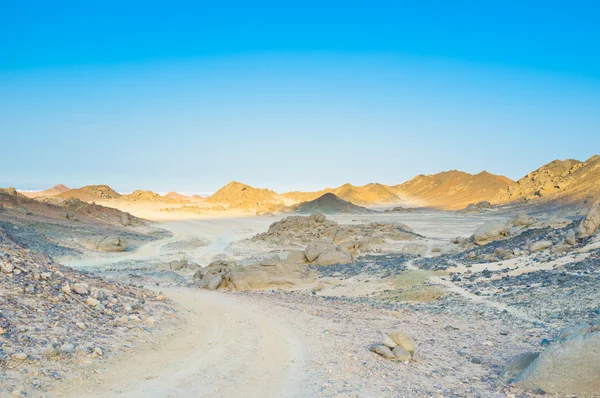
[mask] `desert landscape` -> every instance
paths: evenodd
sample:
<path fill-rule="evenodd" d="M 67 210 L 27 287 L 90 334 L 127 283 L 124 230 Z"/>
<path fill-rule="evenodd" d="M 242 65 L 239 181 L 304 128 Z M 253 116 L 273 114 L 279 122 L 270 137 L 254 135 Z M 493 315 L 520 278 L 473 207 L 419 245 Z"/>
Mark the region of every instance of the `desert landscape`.
<path fill-rule="evenodd" d="M 1 1 L 0 12 L 0 398 L 540 398 L 600 398 L 600 23 L 600 2 L 496 1 L 210 1 L 148 2 L 104 0 L 100 1 Z"/>
<path fill-rule="evenodd" d="M 419 177 L 393 187 L 377 183 L 307 192 L 280 193 L 232 181 L 210 197 L 189 197 L 172 192 L 163 196 L 148 190 L 121 195 L 105 184 L 70 189 L 62 184 L 40 192 L 0 189 L 1 263 L 1 390 L 3 396 L 441 396 L 594 396 L 600 388 L 596 366 L 600 333 L 600 156 L 583 161 L 552 161 L 517 181 L 483 172 L 475 175 L 454 171 Z"/>

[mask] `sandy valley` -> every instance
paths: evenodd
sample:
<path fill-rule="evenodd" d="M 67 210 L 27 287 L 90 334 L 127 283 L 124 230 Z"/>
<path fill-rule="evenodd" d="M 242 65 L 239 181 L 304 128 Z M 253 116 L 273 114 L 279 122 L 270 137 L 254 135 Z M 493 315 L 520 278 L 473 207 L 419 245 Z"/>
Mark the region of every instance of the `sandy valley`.
<path fill-rule="evenodd" d="M 392 197 L 389 190 L 371 186 L 350 194 L 350 186 L 336 192 L 359 199 L 357 205 L 328 191 L 313 200 L 309 194 L 293 193 L 279 203 L 279 195 L 233 182 L 212 201 L 172 194 L 164 198 L 143 190 L 124 198 L 106 186 L 85 187 L 71 192 L 63 185 L 52 189 L 49 196 L 30 194 L 28 198 L 12 189 L 0 191 L 1 259 L 0 362 L 4 376 L 0 384 L 0 396 L 91 397 L 287 396 L 292 397 L 333 396 L 386 397 L 441 396 L 526 397 L 544 393 L 550 396 L 594 396 L 597 383 L 591 377 L 600 317 L 600 215 L 599 204 L 560 201 L 560 197 L 498 202 L 479 201 L 459 210 L 417 206 L 415 201 L 381 203 Z M 444 179 L 420 197 L 432 197 L 439 204 L 438 191 L 450 183 Z M 555 371 L 556 362 L 574 370 Z M 473 198 L 481 199 L 482 186 L 477 186 Z M 308 199 L 294 205 L 289 197 Z"/>

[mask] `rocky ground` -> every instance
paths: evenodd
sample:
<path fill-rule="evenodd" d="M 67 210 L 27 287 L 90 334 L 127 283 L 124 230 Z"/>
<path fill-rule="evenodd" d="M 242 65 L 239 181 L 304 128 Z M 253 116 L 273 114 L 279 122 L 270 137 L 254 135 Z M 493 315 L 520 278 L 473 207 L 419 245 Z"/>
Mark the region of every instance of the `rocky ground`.
<path fill-rule="evenodd" d="M 277 363 L 263 364 L 256 370 L 293 367 L 294 391 L 286 396 L 365 396 L 390 397 L 423 396 L 532 397 L 537 395 L 562 396 L 574 386 L 554 374 L 561 386 L 540 383 L 548 363 L 573 361 L 572 355 L 581 355 L 583 365 L 593 360 L 580 345 L 595 341 L 600 314 L 600 234 L 600 206 L 582 219 L 576 215 L 561 220 L 546 214 L 502 213 L 492 209 L 479 215 L 462 214 L 469 223 L 478 220 L 470 237 L 461 230 L 460 237 L 450 239 L 459 224 L 446 223 L 446 215 L 414 212 L 392 216 L 417 220 L 421 218 L 436 229 L 411 228 L 399 220 L 369 220 L 365 217 L 351 222 L 335 222 L 321 215 L 287 217 L 268 226 L 267 221 L 237 222 L 235 232 L 216 229 L 213 237 L 201 233 L 216 226 L 214 221 L 186 226 L 166 239 L 144 245 L 141 250 L 93 266 L 85 264 L 85 253 L 78 265 L 85 265 L 85 274 L 55 264 L 48 258 L 19 246 L 9 234 L 4 234 L 10 264 L 38 265 L 40 276 L 15 268 L 3 273 L 0 286 L 13 291 L 12 296 L 3 294 L 2 316 L 22 323 L 11 321 L 10 341 L 1 340 L 11 391 L 30 393 L 52 388 L 53 370 L 65 380 L 76 375 L 93 378 L 94 363 L 128 349 L 133 338 L 158 342 L 154 356 L 161 356 L 161 326 L 181 322 L 172 305 L 157 293 L 139 288 L 144 285 L 176 294 L 187 291 L 194 300 L 179 299 L 206 329 L 210 324 L 222 332 L 218 350 L 233 352 L 240 348 L 238 338 L 246 333 L 254 335 L 251 347 L 230 360 L 242 373 L 245 357 L 279 358 Z M 201 359 L 210 353 L 202 349 L 176 366 L 159 391 L 177 391 L 177 386 L 194 395 L 202 388 L 207 396 L 230 391 L 238 378 L 225 367 L 212 374 L 205 366 L 218 366 Z M 406 361 L 390 360 L 368 350 L 392 329 L 400 329 L 415 341 L 415 354 Z M 267 342 L 273 332 L 281 342 L 289 338 L 304 348 L 283 354 Z M 28 324 L 19 308 L 38 308 L 46 310 L 41 324 Z M 514 373 L 505 371 L 513 356 L 531 352 L 531 367 L 516 366 Z M 204 313 L 217 318 L 220 310 L 244 319 L 237 322 L 201 318 Z M 205 298 L 215 307 L 221 298 L 231 304 L 211 311 L 193 301 Z M 205 255 L 220 250 L 207 267 L 199 266 L 196 257 Z M 565 337 L 558 337 L 563 328 L 588 323 Z M 177 366 L 197 369 L 181 375 L 186 381 L 178 381 Z M 83 295 L 73 292 L 73 285 L 87 283 Z M 218 289 L 209 296 L 194 296 L 205 289 Z M 252 381 L 253 394 L 267 387 Z M 41 270 L 51 270 L 52 280 L 43 279 Z M 121 281 L 115 284 L 94 275 L 99 274 Z M 76 315 L 61 318 L 59 313 L 80 310 Z M 64 344 L 73 344 L 75 353 L 62 350 Z M 18 240 L 37 242 L 24 232 Z M 567 352 L 571 357 L 554 357 L 554 352 Z M 257 372 L 250 372 L 244 380 L 255 380 Z M 579 396 L 592 396 L 589 385 Z M 28 294 L 39 295 L 38 302 L 29 301 Z M 201 384 L 194 384 L 199 374 L 206 375 Z M 47 328 L 58 323 L 56 334 Z M 132 385 L 144 384 L 143 375 Z M 261 234 L 252 233 L 265 224 Z M 342 261 L 319 261 L 334 257 Z M 532 374 L 521 377 L 527 367 Z M 250 313 L 268 314 L 269 319 Z"/>

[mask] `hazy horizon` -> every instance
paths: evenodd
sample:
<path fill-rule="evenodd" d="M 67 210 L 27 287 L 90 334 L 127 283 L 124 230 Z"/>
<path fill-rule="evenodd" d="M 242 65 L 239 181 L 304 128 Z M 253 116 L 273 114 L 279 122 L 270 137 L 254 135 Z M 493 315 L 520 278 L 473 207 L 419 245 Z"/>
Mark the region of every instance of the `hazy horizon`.
<path fill-rule="evenodd" d="M 456 169 L 475 174 L 483 170 L 516 179 L 554 159 L 586 159 L 600 151 L 600 60 L 596 55 L 600 29 L 593 19 L 600 7 L 591 1 L 563 5 L 541 2 L 488 5 L 466 1 L 437 5 L 382 2 L 327 3 L 305 2 L 301 8 L 272 2 L 259 7 L 241 2 L 234 6 L 187 3 L 166 9 L 132 3 L 122 4 L 110 1 L 81 7 L 75 3 L 25 5 L 18 3 L 3 5 L 0 20 L 0 54 L 0 132 L 4 160 L 0 175 L 0 185 L 39 190 L 61 183 L 73 187 L 104 183 L 122 192 L 140 189 L 212 192 L 233 180 L 282 192 L 296 190 L 310 191 L 350 183 L 357 185 L 376 182 L 392 185 L 404 182 L 417 175 Z"/>

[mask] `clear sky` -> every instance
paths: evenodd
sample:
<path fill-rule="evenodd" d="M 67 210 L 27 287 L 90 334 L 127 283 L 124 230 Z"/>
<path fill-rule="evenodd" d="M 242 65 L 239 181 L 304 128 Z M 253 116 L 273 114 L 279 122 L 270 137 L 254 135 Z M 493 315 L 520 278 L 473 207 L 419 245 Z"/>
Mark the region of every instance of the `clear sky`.
<path fill-rule="evenodd" d="M 281 191 L 373 182 L 398 184 L 418 174 L 458 169 L 474 173 L 484 170 L 517 178 L 555 158 L 577 158 L 583 160 L 600 151 L 600 4 L 596 1 L 309 1 L 44 1 L 0 1 L 0 185 L 39 190 L 61 182 L 72 187 L 105 182 L 120 191 L 142 189 L 212 192 L 232 179 Z"/>

